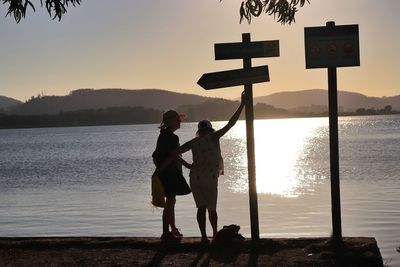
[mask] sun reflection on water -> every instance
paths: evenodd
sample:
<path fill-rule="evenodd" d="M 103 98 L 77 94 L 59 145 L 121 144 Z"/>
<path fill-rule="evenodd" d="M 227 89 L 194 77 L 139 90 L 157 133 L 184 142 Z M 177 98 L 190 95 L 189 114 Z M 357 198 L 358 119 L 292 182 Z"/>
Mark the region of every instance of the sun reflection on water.
<path fill-rule="evenodd" d="M 306 167 L 310 165 L 310 160 L 318 160 L 320 153 L 328 152 L 322 142 L 326 142 L 328 122 L 326 118 L 306 118 L 304 119 L 288 119 L 256 120 L 254 124 L 257 189 L 258 193 L 264 193 L 288 197 L 296 197 L 306 190 L 312 190 L 312 185 L 324 178 L 323 173 L 311 172 Z M 233 191 L 238 192 L 244 192 L 248 191 L 246 136 L 245 122 L 239 127 L 235 127 L 229 136 L 230 140 L 242 139 L 242 142 L 235 141 L 235 149 L 236 153 L 227 153 L 232 155 L 230 161 L 234 160 L 232 168 L 236 168 L 236 177 L 230 186 Z M 238 149 L 237 145 L 242 146 Z"/>

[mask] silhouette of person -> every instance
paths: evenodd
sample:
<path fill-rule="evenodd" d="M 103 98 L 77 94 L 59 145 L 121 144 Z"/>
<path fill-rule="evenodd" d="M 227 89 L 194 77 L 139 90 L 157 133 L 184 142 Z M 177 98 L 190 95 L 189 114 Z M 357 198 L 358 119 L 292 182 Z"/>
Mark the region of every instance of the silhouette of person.
<path fill-rule="evenodd" d="M 176 156 L 186 152 L 192 149 L 193 161 L 190 171 L 190 184 L 197 209 L 197 220 L 201 235 L 201 242 L 208 245 L 209 241 L 206 232 L 206 211 L 208 211 L 209 219 L 213 232 L 213 237 L 216 236 L 218 229 L 218 216 L 216 211 L 218 190 L 218 177 L 224 172 L 219 140 L 225 134 L 235 125 L 239 117 L 244 106 L 244 93 L 243 91 L 240 105 L 227 124 L 219 130 L 215 131 L 212 127 L 211 122 L 207 120 L 203 120 L 198 123 L 198 130 L 195 138 L 187 142 L 178 148 L 169 160 L 173 159 Z M 161 166 L 156 172 L 165 167 Z"/>
<path fill-rule="evenodd" d="M 182 174 L 182 165 L 190 168 L 191 165 L 184 160 L 179 155 L 175 155 L 173 159 L 169 161 L 158 175 L 165 190 L 166 203 L 162 215 L 162 232 L 161 239 L 164 241 L 180 240 L 183 236 L 175 224 L 175 211 L 176 195 L 185 195 L 191 192 L 190 188 Z M 160 133 L 157 140 L 156 148 L 152 155 L 154 163 L 157 167 L 164 163 L 180 145 L 178 136 L 173 133 L 180 128 L 181 121 L 186 115 L 179 114 L 173 110 L 169 110 L 163 114 L 162 122 L 160 126 Z M 171 232 L 168 228 L 171 227 Z"/>

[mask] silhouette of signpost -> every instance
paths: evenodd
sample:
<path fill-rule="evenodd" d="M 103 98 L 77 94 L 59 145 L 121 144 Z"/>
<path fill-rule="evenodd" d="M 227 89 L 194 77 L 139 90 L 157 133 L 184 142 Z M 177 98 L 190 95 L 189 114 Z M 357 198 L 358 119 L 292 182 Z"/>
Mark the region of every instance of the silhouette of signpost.
<path fill-rule="evenodd" d="M 338 134 L 337 92 L 337 74 L 336 67 L 360 66 L 359 45 L 359 36 L 358 25 L 345 25 L 335 26 L 335 22 L 327 22 L 325 27 L 305 27 L 306 68 L 328 68 L 328 87 L 329 109 L 329 127 L 330 149 L 331 196 L 332 221 L 333 233 L 332 237 L 334 242 L 338 243 L 342 243 L 341 217 L 340 198 L 339 161 Z"/>
<path fill-rule="evenodd" d="M 245 95 L 246 130 L 247 138 L 248 173 L 249 177 L 249 197 L 250 211 L 251 233 L 252 240 L 259 240 L 259 234 L 258 210 L 257 195 L 255 165 L 254 136 L 254 123 L 253 100 L 252 83 L 269 82 L 269 77 L 268 66 L 252 67 L 251 58 L 272 57 L 279 57 L 279 40 L 267 41 L 261 41 L 251 42 L 250 33 L 244 33 L 242 36 L 242 42 L 238 43 L 222 43 L 214 45 L 215 55 L 215 60 L 239 59 L 243 59 L 243 68 L 239 69 L 203 74 L 197 83 L 206 90 L 235 86 L 244 85 Z"/>

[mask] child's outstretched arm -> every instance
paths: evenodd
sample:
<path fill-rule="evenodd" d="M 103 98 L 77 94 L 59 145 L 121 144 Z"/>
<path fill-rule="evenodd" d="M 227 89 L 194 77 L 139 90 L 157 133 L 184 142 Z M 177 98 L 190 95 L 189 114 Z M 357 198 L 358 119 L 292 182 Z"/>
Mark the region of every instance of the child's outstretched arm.
<path fill-rule="evenodd" d="M 240 105 L 236 111 L 232 116 L 226 125 L 222 128 L 214 133 L 214 135 L 218 138 L 222 137 L 225 133 L 229 131 L 236 123 L 240 115 L 245 104 L 245 92 L 243 91 L 241 95 L 241 101 Z"/>
<path fill-rule="evenodd" d="M 178 162 L 179 162 L 184 166 L 189 169 L 193 168 L 192 167 L 192 164 L 191 164 L 186 161 L 180 156 L 177 157 Z"/>

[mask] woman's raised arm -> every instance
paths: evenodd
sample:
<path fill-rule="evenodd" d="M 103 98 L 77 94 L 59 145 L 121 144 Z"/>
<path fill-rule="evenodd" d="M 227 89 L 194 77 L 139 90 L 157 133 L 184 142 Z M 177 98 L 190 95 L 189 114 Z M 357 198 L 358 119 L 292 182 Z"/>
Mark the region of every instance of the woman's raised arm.
<path fill-rule="evenodd" d="M 241 95 L 241 101 L 240 105 L 236 111 L 232 116 L 226 125 L 222 128 L 214 133 L 214 137 L 215 136 L 218 138 L 222 137 L 225 133 L 229 131 L 236 123 L 240 115 L 245 104 L 245 92 L 243 91 Z"/>

